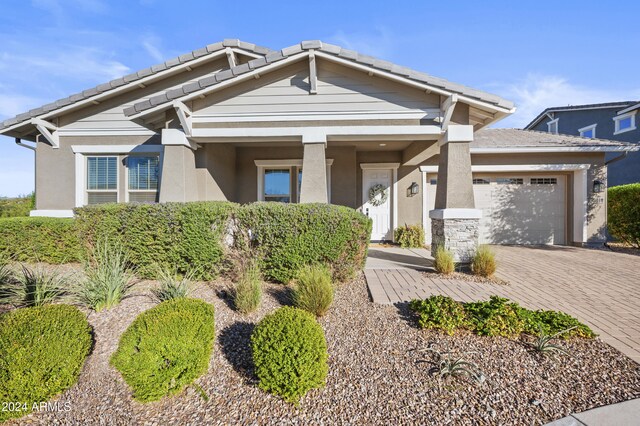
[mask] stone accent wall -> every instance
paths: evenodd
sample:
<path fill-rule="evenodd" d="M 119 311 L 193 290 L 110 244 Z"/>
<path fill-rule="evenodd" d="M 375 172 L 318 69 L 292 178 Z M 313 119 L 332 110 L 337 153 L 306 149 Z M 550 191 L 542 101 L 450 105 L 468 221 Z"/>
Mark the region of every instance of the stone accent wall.
<path fill-rule="evenodd" d="M 442 246 L 453 253 L 456 262 L 469 263 L 475 253 L 478 245 L 479 231 L 479 219 L 458 218 L 454 219 L 439 219 L 431 218 L 432 243 L 431 246 L 432 255 L 434 255 L 438 246 Z"/>

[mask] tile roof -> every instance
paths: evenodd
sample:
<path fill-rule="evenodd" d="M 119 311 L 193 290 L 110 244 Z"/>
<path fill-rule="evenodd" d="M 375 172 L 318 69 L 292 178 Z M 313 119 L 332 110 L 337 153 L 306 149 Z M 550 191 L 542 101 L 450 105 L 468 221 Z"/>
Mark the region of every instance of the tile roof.
<path fill-rule="evenodd" d="M 551 107 L 547 108 L 543 111 L 535 118 L 528 124 L 523 129 L 529 129 L 537 124 L 541 118 L 542 118 L 548 113 L 556 112 L 560 111 L 577 110 L 597 109 L 601 109 L 618 108 L 623 109 L 634 104 L 638 103 L 638 101 L 621 101 L 617 102 L 613 102 L 577 105 L 571 105 L 555 107 Z"/>
<path fill-rule="evenodd" d="M 507 109 L 513 108 L 513 103 L 498 96 L 455 83 L 382 60 L 331 44 L 325 43 L 318 40 L 310 40 L 276 51 L 270 52 L 263 58 L 255 59 L 226 71 L 219 73 L 214 76 L 201 79 L 197 81 L 197 85 L 193 83 L 184 85 L 179 89 L 169 93 L 165 93 L 133 105 L 124 110 L 125 115 L 131 116 L 205 88 L 211 87 L 229 79 L 282 60 L 305 51 L 312 49 L 327 53 L 337 57 L 385 71 L 422 83 L 448 91 L 460 94 Z"/>
<path fill-rule="evenodd" d="M 584 137 L 571 135 L 557 134 L 553 134 L 539 131 L 516 129 L 481 129 L 474 134 L 474 140 L 471 147 L 478 148 L 534 148 L 557 147 L 582 147 L 605 148 L 621 148 L 628 147 L 632 150 L 640 149 L 640 146 L 632 143 Z"/>
<path fill-rule="evenodd" d="M 259 46 L 236 39 L 226 39 L 221 42 L 215 43 L 161 63 L 113 80 L 109 82 L 42 106 L 8 119 L 0 123 L 0 130 L 38 116 L 78 102 L 99 94 L 115 89 L 124 85 L 158 73 L 165 70 L 187 63 L 202 57 L 229 47 L 235 47 L 261 55 L 265 55 L 275 52 L 268 48 Z"/>

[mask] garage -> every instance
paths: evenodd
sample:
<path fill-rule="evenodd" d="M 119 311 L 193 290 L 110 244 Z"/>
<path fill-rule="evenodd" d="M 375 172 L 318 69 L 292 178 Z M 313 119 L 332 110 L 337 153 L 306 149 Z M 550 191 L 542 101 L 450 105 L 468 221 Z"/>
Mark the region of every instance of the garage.
<path fill-rule="evenodd" d="M 482 173 L 473 173 L 473 184 L 476 207 L 482 211 L 480 226 L 479 242 L 489 244 L 566 244 L 567 180 L 565 175 L 494 174 Z M 427 174 L 426 197 L 427 211 L 434 209 L 437 180 L 436 174 Z M 430 230 L 430 222 L 427 217 L 426 228 Z M 431 232 L 426 232 L 428 240 Z"/>

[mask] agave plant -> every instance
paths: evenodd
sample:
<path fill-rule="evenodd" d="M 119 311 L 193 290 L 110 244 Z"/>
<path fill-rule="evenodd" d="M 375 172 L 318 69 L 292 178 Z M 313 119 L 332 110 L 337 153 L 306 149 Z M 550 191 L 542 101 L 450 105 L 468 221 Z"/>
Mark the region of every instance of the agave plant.
<path fill-rule="evenodd" d="M 415 350 L 426 352 L 426 351 L 434 353 L 437 358 L 436 365 L 433 370 L 436 372 L 441 379 L 445 379 L 449 377 L 454 377 L 466 376 L 473 381 L 482 386 L 486 380 L 486 377 L 476 364 L 464 358 L 467 356 L 477 352 L 465 352 L 460 356 L 454 356 L 452 352 L 445 352 L 443 353 L 435 349 L 429 347 L 421 350 L 417 349 L 412 349 Z M 431 362 L 430 360 L 422 359 L 417 362 Z"/>
<path fill-rule="evenodd" d="M 577 326 L 571 327 L 551 335 L 544 333 L 541 325 L 539 325 L 539 335 L 530 346 L 536 352 L 546 356 L 554 355 L 558 353 L 569 354 L 565 349 L 551 342 L 561 335 L 570 331 L 576 328 Z"/>

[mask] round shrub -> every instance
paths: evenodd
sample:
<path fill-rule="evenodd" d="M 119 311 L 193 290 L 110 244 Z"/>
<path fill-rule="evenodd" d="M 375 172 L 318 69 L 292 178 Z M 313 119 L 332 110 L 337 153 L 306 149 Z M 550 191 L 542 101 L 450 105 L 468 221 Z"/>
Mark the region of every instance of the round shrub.
<path fill-rule="evenodd" d="M 473 274 L 478 275 L 484 277 L 491 277 L 495 272 L 497 268 L 497 263 L 495 258 L 495 254 L 489 247 L 485 245 L 480 245 L 477 250 L 471 261 L 471 270 Z"/>
<path fill-rule="evenodd" d="M 404 226 L 396 228 L 394 232 L 394 237 L 396 242 L 403 248 L 423 248 L 425 244 L 425 233 L 424 229 L 421 224 L 409 225 L 405 224 Z"/>
<path fill-rule="evenodd" d="M 423 300 L 413 299 L 409 305 L 411 310 L 418 316 L 418 324 L 420 328 L 436 329 L 441 330 L 452 336 L 455 330 L 466 327 L 465 312 L 463 306 L 448 296 L 435 295 Z"/>
<path fill-rule="evenodd" d="M 612 187 L 608 189 L 608 229 L 612 236 L 623 242 L 634 246 L 640 249 L 640 183 L 635 183 L 626 185 Z"/>
<path fill-rule="evenodd" d="M 281 396 L 288 402 L 297 403 L 310 389 L 323 387 L 328 370 L 327 362 L 328 356 L 326 343 L 323 330 L 312 314 L 303 310 L 291 307 L 282 307 L 275 312 L 265 317 L 256 327 L 251 337 L 252 353 L 256 374 L 259 380 L 259 387 L 264 390 Z"/>
<path fill-rule="evenodd" d="M 111 359 L 111 364 L 118 369 L 127 383 L 133 390 L 134 399 L 144 402 L 158 400 L 164 396 L 177 393 L 207 371 L 214 341 L 214 310 L 213 306 L 200 300 L 188 299 L 173 299 L 162 303 L 138 316 L 121 337 L 118 348 Z"/>
<path fill-rule="evenodd" d="M 303 268 L 299 271 L 295 286 L 293 290 L 292 298 L 295 306 L 312 313 L 319 317 L 324 315 L 328 310 L 333 301 L 334 291 L 334 285 L 331 278 L 331 273 L 325 265 L 310 265 Z"/>
<path fill-rule="evenodd" d="M 31 411 L 33 404 L 47 401 L 75 384 L 92 345 L 91 330 L 84 314 L 74 307 L 67 305 L 47 305 L 38 307 L 27 308 L 15 310 L 0 316 L 0 402 L 23 402 L 25 410 L 0 411 L 0 421 L 24 415 Z"/>

